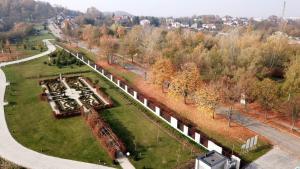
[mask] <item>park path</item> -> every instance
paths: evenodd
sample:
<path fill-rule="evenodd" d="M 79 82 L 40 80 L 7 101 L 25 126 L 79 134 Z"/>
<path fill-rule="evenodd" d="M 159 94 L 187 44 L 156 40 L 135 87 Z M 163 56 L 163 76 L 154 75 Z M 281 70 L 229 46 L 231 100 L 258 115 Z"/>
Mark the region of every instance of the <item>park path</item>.
<path fill-rule="evenodd" d="M 39 153 L 29 149 L 23 146 L 16 141 L 12 136 L 8 128 L 5 117 L 4 108 L 4 104 L 5 106 L 4 100 L 5 92 L 7 84 L 6 77 L 1 67 L 24 62 L 28 61 L 45 56 L 56 50 L 56 47 L 48 40 L 44 40 L 48 48 L 47 51 L 37 55 L 20 60 L 11 62 L 1 63 L 0 66 L 0 154 L 1 158 L 3 158 L 16 164 L 23 167 L 33 169 L 112 169 L 109 167 L 87 163 L 64 159 L 50 156 Z"/>
<path fill-rule="evenodd" d="M 259 121 L 252 118 L 246 116 L 236 111 L 235 110 L 232 116 L 232 120 L 259 134 L 265 137 L 273 143 L 276 147 L 249 165 L 246 169 L 261 169 L 259 168 L 266 169 L 293 169 L 300 165 L 300 138 L 292 135 L 286 132 L 281 131 Z M 229 108 L 222 107 L 218 107 L 216 111 L 218 114 L 225 115 Z"/>

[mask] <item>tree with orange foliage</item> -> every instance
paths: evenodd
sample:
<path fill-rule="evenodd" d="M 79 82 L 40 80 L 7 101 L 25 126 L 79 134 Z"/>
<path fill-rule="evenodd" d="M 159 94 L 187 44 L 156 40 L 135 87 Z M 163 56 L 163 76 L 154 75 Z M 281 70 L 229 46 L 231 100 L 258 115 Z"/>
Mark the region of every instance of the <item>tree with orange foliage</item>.
<path fill-rule="evenodd" d="M 197 87 L 199 87 L 201 83 L 199 69 L 198 69 L 196 64 L 194 63 L 187 63 L 183 65 L 180 71 L 176 73 L 176 75 L 172 78 L 170 86 L 170 95 L 178 97 L 179 96 L 184 96 L 185 102 L 186 104 L 186 100 L 187 96 L 192 94 L 196 91 Z"/>
<path fill-rule="evenodd" d="M 121 26 L 118 26 L 116 30 L 117 36 L 119 38 L 123 38 L 125 36 L 126 32 L 125 28 Z"/>
<path fill-rule="evenodd" d="M 220 97 L 217 91 L 213 88 L 208 86 L 203 86 L 205 87 L 198 88 L 196 92 L 195 93 L 195 97 L 196 103 L 198 107 L 201 111 L 206 111 L 212 114 L 212 118 L 214 119 L 215 115 L 215 110 L 218 103 L 220 99 Z"/>
<path fill-rule="evenodd" d="M 82 39 L 85 41 L 87 41 L 88 45 L 88 47 L 90 50 L 95 43 L 95 38 L 96 38 L 94 33 L 96 30 L 94 26 L 90 25 L 86 25 L 83 29 L 82 35 Z"/>
<path fill-rule="evenodd" d="M 100 38 L 100 45 L 102 53 L 107 57 L 107 60 L 108 64 L 111 64 L 112 62 L 114 52 L 117 50 L 119 45 L 117 39 L 112 36 L 106 35 L 105 35 Z"/>
<path fill-rule="evenodd" d="M 163 58 L 159 58 L 152 67 L 151 70 L 151 79 L 154 85 L 162 86 L 162 89 L 164 89 L 163 84 L 165 83 L 169 83 L 171 79 L 171 78 L 174 74 L 175 73 L 175 69 L 170 59 Z"/>

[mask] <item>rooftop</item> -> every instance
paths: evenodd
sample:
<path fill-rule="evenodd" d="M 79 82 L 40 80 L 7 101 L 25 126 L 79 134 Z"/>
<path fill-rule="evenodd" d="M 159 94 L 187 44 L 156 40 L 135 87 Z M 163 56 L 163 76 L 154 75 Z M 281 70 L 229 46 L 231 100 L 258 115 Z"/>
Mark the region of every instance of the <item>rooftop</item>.
<path fill-rule="evenodd" d="M 211 167 L 216 165 L 219 164 L 219 163 L 224 161 L 228 159 L 227 158 L 221 154 L 217 153 L 219 152 L 213 151 L 211 151 L 205 154 L 206 155 L 200 156 L 198 158 L 198 160 L 200 160 Z"/>

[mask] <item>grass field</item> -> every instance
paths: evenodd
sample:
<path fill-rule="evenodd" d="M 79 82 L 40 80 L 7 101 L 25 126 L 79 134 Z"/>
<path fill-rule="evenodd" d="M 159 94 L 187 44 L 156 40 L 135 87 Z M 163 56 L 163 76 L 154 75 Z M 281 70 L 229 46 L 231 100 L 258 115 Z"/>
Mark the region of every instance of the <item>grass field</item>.
<path fill-rule="evenodd" d="M 51 112 L 51 109 L 47 102 L 40 101 L 38 96 L 41 92 L 41 88 L 38 84 L 38 77 L 62 73 L 84 71 L 90 70 L 86 66 L 79 67 L 75 66 L 61 69 L 43 64 L 47 59 L 46 57 L 30 62 L 5 68 L 4 70 L 11 84 L 8 88 L 6 95 L 6 99 L 10 104 L 5 110 L 8 124 L 11 132 L 17 141 L 29 148 L 47 154 L 64 158 L 95 163 L 99 163 L 99 160 L 109 165 L 112 165 L 112 161 L 107 154 L 93 136 L 90 130 L 85 123 L 82 117 L 78 117 L 61 120 L 55 120 Z M 184 146 L 174 138 L 167 134 L 168 129 L 159 127 L 148 119 L 142 109 L 109 83 L 94 72 L 83 74 L 94 80 L 98 79 L 100 87 L 115 101 L 115 107 L 107 110 L 100 113 L 111 126 L 114 131 L 124 142 L 128 150 L 132 155 L 130 161 L 138 168 L 173 168 L 194 158 L 196 154 L 191 154 L 190 145 Z M 201 148 L 197 148 L 196 152 L 202 152 Z"/>

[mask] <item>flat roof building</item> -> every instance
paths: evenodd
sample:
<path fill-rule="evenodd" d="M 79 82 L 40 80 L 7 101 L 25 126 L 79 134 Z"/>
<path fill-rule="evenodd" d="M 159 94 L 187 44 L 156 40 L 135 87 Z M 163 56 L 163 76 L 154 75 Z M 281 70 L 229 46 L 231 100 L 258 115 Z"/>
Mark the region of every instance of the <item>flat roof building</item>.
<path fill-rule="evenodd" d="M 235 162 L 232 161 L 226 157 L 219 153 L 213 150 L 209 152 L 204 155 L 200 156 L 196 158 L 195 167 L 195 169 L 236 169 L 236 167 Z"/>

